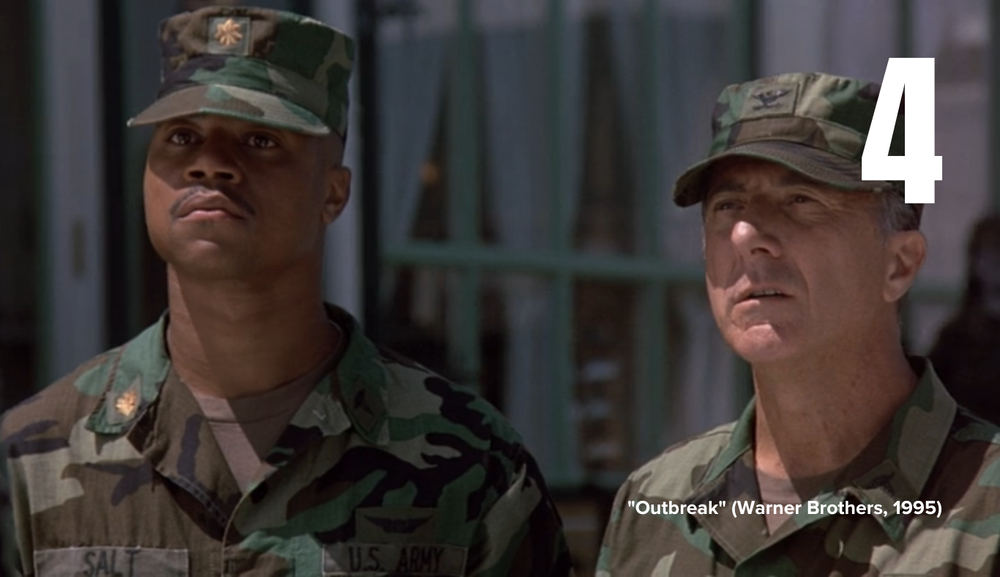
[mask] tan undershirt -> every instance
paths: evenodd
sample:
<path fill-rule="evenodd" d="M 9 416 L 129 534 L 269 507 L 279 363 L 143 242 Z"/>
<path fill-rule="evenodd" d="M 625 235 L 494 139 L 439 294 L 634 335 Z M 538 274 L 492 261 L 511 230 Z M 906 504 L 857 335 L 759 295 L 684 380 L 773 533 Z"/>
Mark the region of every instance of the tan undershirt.
<path fill-rule="evenodd" d="M 803 480 L 796 480 L 794 484 L 790 479 L 784 479 L 763 474 L 758 468 L 756 472 L 761 501 L 766 504 L 789 505 L 795 505 L 803 502 L 802 494 L 809 498 L 817 494 L 827 479 L 831 479 L 833 475 L 826 475 L 822 477 Z M 765 517 L 768 533 L 772 534 L 792 515 L 785 513 L 766 513 Z"/>
<path fill-rule="evenodd" d="M 289 383 L 261 394 L 233 399 L 227 399 L 203 394 L 189 387 L 209 423 L 218 445 L 239 487 L 244 490 L 256 476 L 264 459 L 285 429 L 294 414 L 322 378 L 335 367 L 346 345 L 346 340 L 338 327 L 341 336 L 336 350 L 318 365 L 300 377 Z"/>
<path fill-rule="evenodd" d="M 880 463 L 884 458 L 889 437 L 891 433 L 891 427 L 887 425 L 852 461 L 843 467 L 819 476 L 805 478 L 787 479 L 768 476 L 756 468 L 756 474 L 761 500 L 764 504 L 794 505 L 817 496 L 826 486 L 843 486 L 846 482 L 859 477 Z M 765 514 L 768 533 L 773 534 L 791 515 L 782 513 Z"/>

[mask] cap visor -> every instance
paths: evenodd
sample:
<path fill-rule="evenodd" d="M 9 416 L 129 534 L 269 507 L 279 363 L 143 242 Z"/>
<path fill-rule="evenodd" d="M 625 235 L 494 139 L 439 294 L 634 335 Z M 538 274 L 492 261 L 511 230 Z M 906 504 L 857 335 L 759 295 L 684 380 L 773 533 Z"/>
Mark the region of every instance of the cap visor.
<path fill-rule="evenodd" d="M 212 114 L 232 117 L 255 123 L 312 135 L 324 135 L 332 132 L 319 117 L 302 107 L 274 95 L 238 87 L 218 85 L 197 85 L 172 92 L 159 99 L 128 122 L 128 127 L 153 124 L 180 117 L 198 114 Z"/>
<path fill-rule="evenodd" d="M 690 168 L 677 179 L 673 192 L 674 203 L 682 207 L 693 205 L 703 200 L 706 193 L 704 179 L 706 169 L 719 160 L 730 157 L 747 157 L 774 162 L 803 175 L 831 186 L 848 190 L 877 190 L 890 187 L 890 183 L 883 181 L 861 181 L 861 163 L 814 148 L 796 143 L 784 141 L 758 141 L 740 145 L 696 164 Z"/>

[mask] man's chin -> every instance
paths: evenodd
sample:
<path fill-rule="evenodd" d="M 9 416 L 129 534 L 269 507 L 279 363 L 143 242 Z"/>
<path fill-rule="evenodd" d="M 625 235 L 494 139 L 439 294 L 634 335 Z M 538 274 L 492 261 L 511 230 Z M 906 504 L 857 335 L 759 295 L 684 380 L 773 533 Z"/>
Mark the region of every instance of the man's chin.
<path fill-rule="evenodd" d="M 197 246 L 189 246 L 182 250 L 174 251 L 160 255 L 179 275 L 189 278 L 200 278 L 206 280 L 219 280 L 243 278 L 253 274 L 252 260 L 241 256 L 233 251 L 217 245 L 207 246 L 202 242 Z"/>
<path fill-rule="evenodd" d="M 758 325 L 739 331 L 734 330 L 726 335 L 726 341 L 736 354 L 751 364 L 786 361 L 794 357 L 798 348 L 784 335 L 770 325 Z"/>
<path fill-rule="evenodd" d="M 183 262 L 171 262 L 170 264 L 181 278 L 205 281 L 230 281 L 251 279 L 254 275 L 243 267 L 234 266 L 230 263 Z"/>

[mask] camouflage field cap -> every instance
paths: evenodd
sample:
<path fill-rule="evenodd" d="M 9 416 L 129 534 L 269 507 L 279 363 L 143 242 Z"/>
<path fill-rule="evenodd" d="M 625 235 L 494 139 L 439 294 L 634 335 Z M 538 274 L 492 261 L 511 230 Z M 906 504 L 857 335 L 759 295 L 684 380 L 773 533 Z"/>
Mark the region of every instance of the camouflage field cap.
<path fill-rule="evenodd" d="M 314 135 L 334 133 L 346 137 L 349 99 L 348 86 L 355 53 L 354 41 L 344 34 L 316 20 L 287 12 L 245 7 L 210 7 L 177 15 L 162 22 L 160 28 L 162 56 L 161 87 L 156 101 L 129 122 L 129 126 L 152 124 L 178 117 L 201 113 L 222 115 Z"/>
<path fill-rule="evenodd" d="M 861 158 L 880 89 L 880 84 L 820 73 L 791 73 L 728 86 L 722 91 L 715 108 L 712 121 L 713 140 L 708 158 L 692 166 L 679 177 L 674 186 L 673 197 L 676 204 L 683 207 L 701 202 L 707 192 L 704 180 L 707 168 L 720 159 L 735 156 L 752 157 L 774 162 L 819 181 L 842 189 L 903 192 L 903 182 L 861 181 Z M 901 105 L 890 147 L 889 155 L 902 155 L 904 151 L 903 110 Z M 918 217 L 923 206 L 914 204 Z"/>

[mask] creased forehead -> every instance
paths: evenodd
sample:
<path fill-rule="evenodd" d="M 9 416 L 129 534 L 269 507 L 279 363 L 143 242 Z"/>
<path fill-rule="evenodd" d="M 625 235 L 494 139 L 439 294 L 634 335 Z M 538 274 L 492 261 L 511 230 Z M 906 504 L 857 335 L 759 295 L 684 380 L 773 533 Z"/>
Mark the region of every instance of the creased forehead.
<path fill-rule="evenodd" d="M 807 190 L 811 193 L 824 196 L 839 204 L 856 206 L 860 207 L 875 204 L 877 196 L 871 192 L 844 190 L 824 183 L 775 163 L 767 161 L 747 158 L 722 159 L 717 165 L 712 167 L 706 179 L 706 192 L 702 210 L 718 194 L 765 194 L 769 192 L 783 193 L 789 190 Z"/>

